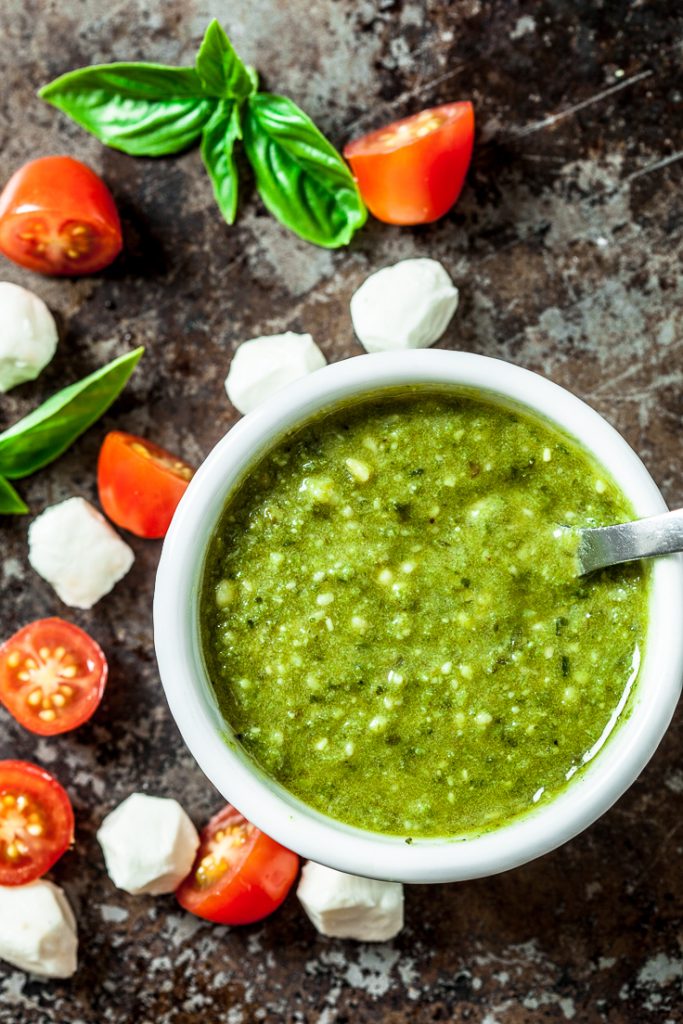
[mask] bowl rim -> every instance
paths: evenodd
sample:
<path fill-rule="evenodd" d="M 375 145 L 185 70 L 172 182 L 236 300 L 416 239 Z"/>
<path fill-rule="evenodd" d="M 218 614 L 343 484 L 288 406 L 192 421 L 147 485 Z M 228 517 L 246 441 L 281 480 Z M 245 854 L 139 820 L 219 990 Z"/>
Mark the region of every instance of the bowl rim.
<path fill-rule="evenodd" d="M 659 557 L 652 567 L 645 652 L 629 715 L 610 736 L 608 745 L 560 793 L 546 804 L 491 831 L 463 839 L 406 839 L 358 830 L 316 812 L 269 779 L 229 738 L 230 730 L 220 717 L 206 673 L 199 644 L 197 611 L 200 581 L 208 540 L 232 487 L 279 438 L 320 410 L 384 389 L 424 384 L 476 390 L 486 397 L 514 402 L 559 427 L 592 453 L 631 501 L 639 517 L 666 512 L 666 502 L 637 454 L 602 416 L 564 388 L 534 372 L 499 359 L 469 353 L 440 350 L 421 350 L 358 356 L 329 365 L 289 385 L 241 420 L 218 442 L 192 480 L 174 516 L 162 549 L 154 595 L 154 638 L 162 683 L 173 716 L 190 752 L 216 788 L 252 822 L 283 845 L 312 860 L 356 875 L 406 882 L 443 882 L 486 876 L 513 868 L 548 852 L 572 838 L 601 816 L 632 784 L 653 755 L 671 719 L 680 694 L 683 665 L 683 555 Z"/>

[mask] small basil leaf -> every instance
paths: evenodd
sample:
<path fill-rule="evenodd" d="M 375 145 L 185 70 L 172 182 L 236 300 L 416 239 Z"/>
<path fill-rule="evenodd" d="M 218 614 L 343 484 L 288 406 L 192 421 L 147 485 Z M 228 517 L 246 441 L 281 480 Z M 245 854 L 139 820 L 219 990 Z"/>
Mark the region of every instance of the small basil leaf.
<path fill-rule="evenodd" d="M 17 479 L 31 474 L 60 456 L 77 438 L 103 414 L 123 389 L 144 350 L 140 347 L 120 357 L 81 380 L 63 389 L 0 435 L 0 474 L 11 479 Z"/>
<path fill-rule="evenodd" d="M 348 244 L 356 230 L 365 223 L 367 212 L 350 171 L 339 154 L 314 125 L 310 118 L 287 98 L 266 93 L 259 93 L 248 98 L 243 123 L 245 149 L 255 173 L 258 190 L 266 206 L 282 223 L 304 239 L 324 247 L 333 248 Z"/>
<path fill-rule="evenodd" d="M 29 511 L 28 507 L 7 480 L 0 476 L 0 515 L 11 514 L 24 514 Z"/>
<path fill-rule="evenodd" d="M 221 98 L 231 98 L 242 100 L 254 92 L 257 86 L 254 71 L 246 66 L 237 55 L 227 35 L 215 18 L 208 27 L 196 58 L 196 69 L 206 89 L 211 95 Z"/>
<path fill-rule="evenodd" d="M 237 208 L 239 179 L 233 153 L 235 142 L 242 137 L 239 107 L 237 103 L 221 99 L 202 134 L 201 153 L 204 164 L 212 182 L 214 195 L 223 216 L 228 224 L 234 224 Z"/>
<path fill-rule="evenodd" d="M 206 91 L 200 77 L 194 68 L 178 68 L 146 63 L 115 63 L 107 65 L 96 65 L 67 73 L 42 88 L 38 95 L 63 112 L 105 144 L 134 156 L 161 156 L 181 151 L 197 141 L 204 126 L 211 116 L 215 101 Z"/>
<path fill-rule="evenodd" d="M 252 84 L 251 93 L 255 93 L 258 91 L 259 83 L 259 76 L 257 70 L 252 66 L 248 65 L 246 69 Z"/>

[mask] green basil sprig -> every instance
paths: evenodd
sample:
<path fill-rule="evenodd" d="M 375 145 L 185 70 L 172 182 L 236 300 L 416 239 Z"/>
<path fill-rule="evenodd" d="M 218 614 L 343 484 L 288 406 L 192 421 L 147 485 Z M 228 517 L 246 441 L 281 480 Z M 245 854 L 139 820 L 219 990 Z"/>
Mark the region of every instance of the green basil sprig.
<path fill-rule="evenodd" d="M 258 89 L 258 75 L 254 68 L 246 66 L 237 55 L 227 35 L 215 18 L 208 27 L 196 58 L 195 65 L 197 72 L 209 94 L 219 98 L 227 98 L 239 101 L 245 99 Z"/>
<path fill-rule="evenodd" d="M 267 93 L 259 93 L 249 98 L 244 119 L 244 138 L 245 148 L 255 174 L 258 191 L 268 209 L 283 223 L 308 241 L 323 246 L 336 247 L 348 244 L 354 233 L 366 221 L 365 207 L 358 202 L 357 187 L 350 171 L 337 152 L 303 111 L 287 98 Z"/>
<path fill-rule="evenodd" d="M 203 162 L 212 182 L 215 199 L 226 222 L 231 225 L 235 221 L 238 199 L 238 175 L 234 155 L 234 145 L 242 136 L 242 132 L 238 106 L 224 99 L 214 108 L 214 112 L 202 134 L 201 153 Z"/>
<path fill-rule="evenodd" d="M 161 156 L 179 152 L 201 141 L 201 155 L 212 182 L 215 197 L 225 221 L 232 225 L 237 211 L 238 177 L 234 155 L 235 144 L 244 137 L 246 155 L 253 168 L 258 190 L 266 206 L 284 225 L 303 238 L 328 249 L 346 245 L 368 216 L 349 167 L 308 116 L 289 99 L 258 91 L 258 73 L 239 59 L 221 25 L 214 20 L 207 28 L 193 68 L 143 63 L 118 63 L 88 67 L 64 74 L 39 90 L 39 95 L 109 146 L 135 156 Z"/>
<path fill-rule="evenodd" d="M 28 415 L 0 434 L 0 514 L 28 512 L 26 506 L 7 481 L 28 476 L 57 458 L 106 411 L 123 389 L 145 349 L 140 347 L 115 360 L 81 380 L 61 390 Z"/>
<path fill-rule="evenodd" d="M 40 90 L 39 95 L 65 113 L 107 145 L 134 156 L 161 156 L 176 153 L 197 142 L 213 111 L 213 99 L 205 93 L 201 78 L 194 69 L 143 63 L 116 63 L 108 65 L 97 65 L 65 74 Z"/>

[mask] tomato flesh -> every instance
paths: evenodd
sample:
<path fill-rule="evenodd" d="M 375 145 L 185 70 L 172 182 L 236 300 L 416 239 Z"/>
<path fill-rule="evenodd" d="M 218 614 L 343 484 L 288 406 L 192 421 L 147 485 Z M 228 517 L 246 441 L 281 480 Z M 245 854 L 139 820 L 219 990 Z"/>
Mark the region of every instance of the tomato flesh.
<path fill-rule="evenodd" d="M 13 175 L 0 196 L 0 250 L 10 259 L 27 268 L 44 274 L 72 276 L 96 272 L 111 263 L 122 248 L 122 235 L 119 217 L 111 194 L 102 180 L 88 167 L 70 157 L 54 156 L 31 161 Z"/>
<path fill-rule="evenodd" d="M 106 659 L 99 645 L 77 626 L 55 617 L 35 621 L 20 630 L 0 646 L 0 701 L 21 725 L 38 735 L 54 735 L 74 729 L 90 718 L 100 702 L 106 683 L 108 671 Z"/>
<path fill-rule="evenodd" d="M 49 870 L 74 841 L 74 815 L 68 795 L 56 779 L 44 769 L 27 762 L 7 760 L 0 762 L 0 885 L 9 886 L 24 885 L 39 878 Z"/>
<path fill-rule="evenodd" d="M 100 502 L 105 513 L 116 524 L 141 537 L 148 538 L 160 538 L 166 534 L 176 508 L 186 490 L 194 471 L 191 466 L 164 449 L 140 437 L 115 430 L 106 436 L 101 449 L 98 464 L 98 487 Z"/>
<path fill-rule="evenodd" d="M 460 102 L 431 108 L 382 128 L 347 144 L 343 153 L 350 164 L 363 199 L 374 216 L 388 224 L 413 225 L 431 222 L 443 216 L 456 201 L 462 189 L 471 158 L 474 136 L 474 112 L 471 102 Z"/>
<path fill-rule="evenodd" d="M 175 893 L 180 904 L 195 915 L 217 923 L 235 925 L 252 923 L 268 916 L 280 906 L 293 884 L 298 872 L 299 860 L 297 855 L 276 843 L 243 817 L 235 808 L 228 805 L 213 817 L 200 836 L 200 845 L 192 871 Z"/>

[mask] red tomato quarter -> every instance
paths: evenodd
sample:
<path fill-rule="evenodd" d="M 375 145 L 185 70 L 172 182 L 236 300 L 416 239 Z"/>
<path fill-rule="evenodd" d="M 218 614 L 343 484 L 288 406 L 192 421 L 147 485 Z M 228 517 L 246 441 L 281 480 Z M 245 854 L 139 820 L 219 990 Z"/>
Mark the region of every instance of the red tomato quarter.
<path fill-rule="evenodd" d="M 237 925 L 248 924 L 265 918 L 280 906 L 294 882 L 299 868 L 299 857 L 269 838 L 231 806 L 227 806 L 213 817 L 200 836 L 200 846 L 191 872 L 175 893 L 181 905 L 195 915 L 220 924 Z"/>
<path fill-rule="evenodd" d="M 98 464 L 98 486 L 100 502 L 107 516 L 116 524 L 143 538 L 160 538 L 166 534 L 175 510 L 183 495 L 194 472 L 193 468 L 164 449 L 140 437 L 116 431 L 106 436 L 101 449 Z"/>
<path fill-rule="evenodd" d="M 472 154 L 474 131 L 474 112 L 471 102 L 458 102 L 431 108 L 396 122 L 351 142 L 344 148 L 344 156 L 349 161 L 364 201 L 374 216 L 384 222 L 400 225 L 412 225 L 431 222 L 443 216 L 456 201 L 461 191 Z"/>
<path fill-rule="evenodd" d="M 44 274 L 69 276 L 93 273 L 109 265 L 122 249 L 122 235 L 120 221 L 114 201 L 106 185 L 89 167 L 68 156 L 48 156 L 30 162 L 14 173 L 0 196 L 0 250 L 10 259 L 27 268 Z"/>
<path fill-rule="evenodd" d="M 38 879 L 48 871 L 74 841 L 74 815 L 68 795 L 55 778 L 45 770 L 33 764 L 20 761 L 6 760 L 0 762 L 0 885 L 7 886 L 23 885 Z"/>
<path fill-rule="evenodd" d="M 55 617 L 35 621 L 20 630 L 0 646 L 0 701 L 22 726 L 39 735 L 52 735 L 72 730 L 91 718 L 103 695 L 108 673 L 107 661 L 99 645 L 77 626 Z"/>

